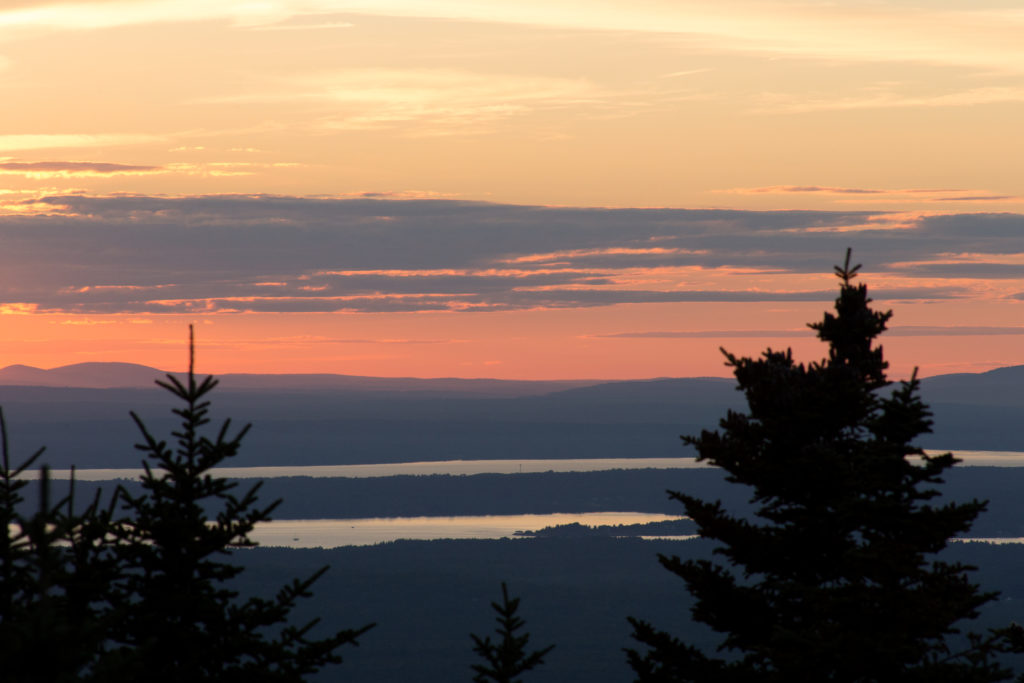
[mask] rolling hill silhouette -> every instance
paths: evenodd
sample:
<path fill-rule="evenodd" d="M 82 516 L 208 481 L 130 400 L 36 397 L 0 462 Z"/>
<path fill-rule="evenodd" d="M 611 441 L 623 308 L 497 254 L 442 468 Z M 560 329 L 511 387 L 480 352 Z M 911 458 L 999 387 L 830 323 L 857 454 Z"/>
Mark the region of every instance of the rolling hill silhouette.
<path fill-rule="evenodd" d="M 504 397 L 535 395 L 601 383 L 603 380 L 566 380 L 542 381 L 446 378 L 376 377 L 322 373 L 318 374 L 277 374 L 227 373 L 218 375 L 224 389 L 324 390 L 446 394 L 463 394 L 477 396 Z M 137 364 L 113 362 L 87 362 L 45 369 L 24 365 L 11 365 L 0 369 L 0 386 L 72 387 L 77 388 L 150 388 L 155 380 L 163 378 L 168 371 Z"/>
<path fill-rule="evenodd" d="M 152 386 L 154 380 L 163 376 L 164 372 L 150 367 L 138 364 L 114 362 L 86 362 L 53 368 L 48 370 L 25 365 L 13 365 L 0 369 L 0 385 L 95 388 L 144 387 Z"/>

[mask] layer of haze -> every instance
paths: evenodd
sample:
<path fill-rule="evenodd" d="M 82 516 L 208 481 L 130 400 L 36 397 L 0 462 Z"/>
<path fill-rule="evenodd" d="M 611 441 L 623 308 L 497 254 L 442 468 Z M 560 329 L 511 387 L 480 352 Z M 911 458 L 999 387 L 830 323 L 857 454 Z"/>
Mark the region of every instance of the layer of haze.
<path fill-rule="evenodd" d="M 1020 300 L 1024 291 L 1024 139 L 1018 129 L 1024 114 L 1024 15 L 1016 2 L 857 2 L 463 1 L 222 0 L 12 0 L 0 14 L 0 214 L 0 365 L 22 363 L 44 367 L 94 360 L 132 361 L 172 369 L 181 367 L 186 324 L 198 323 L 202 369 L 217 372 L 332 372 L 373 375 L 611 378 L 726 374 L 717 346 L 752 355 L 770 344 L 812 359 L 822 352 L 804 326 L 829 305 L 835 286 L 828 270 L 852 246 L 880 305 L 897 312 L 886 348 L 896 374 L 974 371 L 1024 362 Z"/>

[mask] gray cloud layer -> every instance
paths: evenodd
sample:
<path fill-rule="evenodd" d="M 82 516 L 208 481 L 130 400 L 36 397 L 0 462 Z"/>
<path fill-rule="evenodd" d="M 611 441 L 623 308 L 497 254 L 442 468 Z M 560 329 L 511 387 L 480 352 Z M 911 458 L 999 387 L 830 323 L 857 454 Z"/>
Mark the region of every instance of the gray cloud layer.
<path fill-rule="evenodd" d="M 966 214 L 922 218 L 910 227 L 892 225 L 888 214 L 867 212 L 553 208 L 442 200 L 322 199 L 258 196 L 214 196 L 186 198 L 63 196 L 40 200 L 54 208 L 48 215 L 0 216 L 0 303 L 34 303 L 41 309 L 87 313 L 200 311 L 333 311 L 500 310 L 539 307 L 579 307 L 631 303 L 697 301 L 828 301 L 832 291 L 788 291 L 702 290 L 622 284 L 623 270 L 681 266 L 752 268 L 775 273 L 826 272 L 851 245 L 870 271 L 927 278 L 1024 278 L 1020 265 L 997 262 L 1003 255 L 1024 253 L 1024 216 L 1013 214 Z M 939 299 L 968 295 L 967 288 L 948 286 L 924 287 L 909 282 L 907 287 L 872 292 L 879 299 Z M 967 252 L 993 255 L 994 264 L 912 264 Z M 859 225 L 854 233 L 839 230 Z"/>

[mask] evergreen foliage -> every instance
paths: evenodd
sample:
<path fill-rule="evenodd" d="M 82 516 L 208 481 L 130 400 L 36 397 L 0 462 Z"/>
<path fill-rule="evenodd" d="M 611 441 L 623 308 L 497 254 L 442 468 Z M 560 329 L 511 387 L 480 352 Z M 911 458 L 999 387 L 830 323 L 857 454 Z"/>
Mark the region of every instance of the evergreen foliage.
<path fill-rule="evenodd" d="M 351 643 L 373 626 L 341 630 L 323 639 L 310 636 L 317 621 L 292 626 L 291 611 L 327 568 L 281 588 L 274 597 L 241 599 L 230 583 L 243 569 L 229 561 L 232 549 L 255 545 L 249 536 L 257 523 L 267 520 L 279 501 L 264 506 L 258 503 L 259 483 L 236 495 L 237 483 L 217 476 L 213 469 L 237 453 L 248 425 L 232 435 L 229 420 L 211 437 L 205 435 L 209 409 L 208 395 L 218 383 L 211 377 L 196 381 L 190 330 L 190 364 L 185 382 L 171 376 L 157 383 L 181 400 L 179 430 L 172 433 L 176 449 L 154 436 L 133 412 L 144 441 L 136 447 L 146 454 L 141 493 L 134 495 L 120 487 L 104 508 L 97 497 L 82 513 L 76 513 L 73 492 L 51 506 L 48 478 L 44 467 L 39 511 L 28 517 L 19 509 L 26 480 L 16 478 L 39 458 L 41 450 L 16 469 L 9 465 L 5 428 L 0 486 L 0 521 L 9 530 L 0 541 L 0 653 L 3 657 L 5 681 L 59 681 L 64 680 L 202 682 L 301 681 L 325 665 L 342 661 L 336 650 Z"/>
<path fill-rule="evenodd" d="M 21 491 L 31 483 L 22 476 L 45 451 L 41 448 L 19 465 L 12 467 L 5 420 L 0 410 L 0 451 L 0 522 L 8 532 L 0 536 L 0 659 L 3 663 L 4 680 L 51 682 L 90 680 L 90 671 L 105 655 L 110 626 L 120 616 L 112 588 L 120 574 L 115 549 L 108 543 L 115 500 L 101 508 L 98 494 L 83 512 L 75 513 L 73 472 L 68 495 L 51 503 L 49 473 L 46 467 L 40 469 L 38 508 L 29 515 L 24 509 Z"/>
<path fill-rule="evenodd" d="M 968 580 L 971 567 L 935 558 L 951 537 L 967 531 L 985 503 L 935 503 L 943 473 L 957 462 L 951 454 L 927 455 L 913 441 L 930 429 L 930 413 L 919 397 L 917 376 L 890 391 L 881 347 L 873 346 L 892 314 L 871 309 L 866 286 L 853 283 L 860 266 L 851 266 L 849 251 L 844 264 L 835 268 L 841 283 L 834 314 L 826 312 L 822 321 L 809 325 L 829 347 L 828 358 L 805 366 L 794 362 L 791 351 L 768 350 L 757 360 L 724 352 L 749 405 L 749 413 L 729 412 L 716 430 L 683 439 L 697 448 L 699 459 L 725 469 L 729 481 L 751 487 L 756 520 L 732 515 L 719 503 L 671 491 L 697 525 L 701 536 L 718 542 L 714 553 L 729 563 L 658 556 L 665 568 L 683 578 L 695 600 L 691 615 L 721 635 L 718 657 L 633 618 L 634 638 L 647 647 L 646 652 L 627 651 L 638 681 L 779 681 L 999 681 L 1011 674 L 994 660 L 997 651 L 1011 649 L 1008 636 L 1019 637 L 1019 629 L 964 635 L 957 630 L 994 596 Z"/>
<path fill-rule="evenodd" d="M 497 614 L 498 627 L 496 634 L 499 640 L 493 643 L 490 636 L 482 638 L 474 634 L 470 634 L 474 644 L 474 651 L 485 660 L 485 664 L 476 664 L 472 666 L 475 675 L 473 679 L 474 683 L 521 683 L 517 676 L 542 664 L 544 658 L 555 646 L 550 645 L 542 649 L 527 653 L 526 649 L 529 639 L 528 632 L 517 636 L 517 632 L 525 626 L 525 621 L 516 614 L 520 602 L 519 598 L 509 598 L 506 582 L 502 582 L 502 603 L 490 603 Z"/>

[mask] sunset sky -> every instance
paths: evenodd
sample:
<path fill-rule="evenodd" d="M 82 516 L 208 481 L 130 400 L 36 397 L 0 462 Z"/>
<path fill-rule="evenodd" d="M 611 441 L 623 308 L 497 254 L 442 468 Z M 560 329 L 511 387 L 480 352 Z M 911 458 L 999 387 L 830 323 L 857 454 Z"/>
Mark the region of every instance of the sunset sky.
<path fill-rule="evenodd" d="M 544 378 L 629 378 L 728 374 L 717 347 L 747 354 L 790 345 L 806 361 L 823 353 L 804 323 L 818 319 L 836 294 L 831 268 L 851 246 L 879 306 L 896 312 L 884 343 L 895 376 L 982 370 L 1024 362 L 1024 15 L 1020 0 L 765 2 L 650 0 L 2 0 L 0 21 L 0 366 L 18 363 L 46 367 L 86 361 L 130 361 L 173 370 L 183 366 L 188 323 L 196 323 L 201 372 L 327 372 L 382 376 Z"/>

